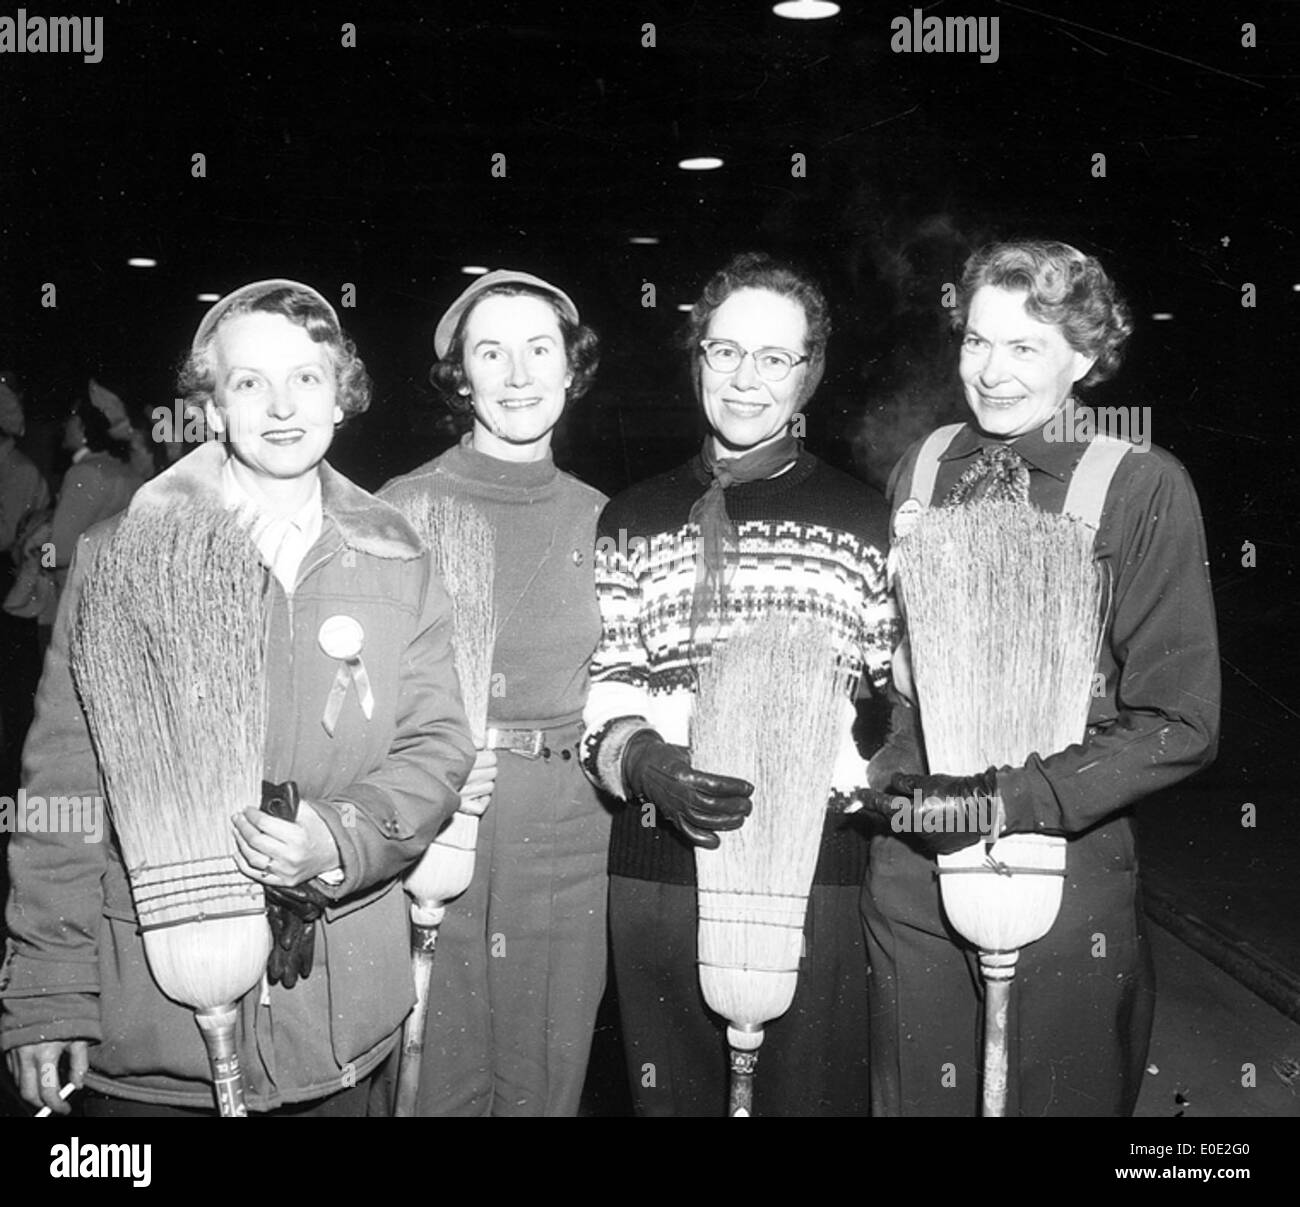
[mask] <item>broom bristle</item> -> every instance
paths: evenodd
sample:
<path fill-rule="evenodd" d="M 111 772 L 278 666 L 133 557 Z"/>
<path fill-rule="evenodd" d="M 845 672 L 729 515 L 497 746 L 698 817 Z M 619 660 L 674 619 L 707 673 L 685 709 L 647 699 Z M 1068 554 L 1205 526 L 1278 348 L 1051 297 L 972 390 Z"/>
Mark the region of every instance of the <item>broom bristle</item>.
<path fill-rule="evenodd" d="M 1083 739 L 1102 622 L 1102 584 L 1093 559 L 1093 533 L 1081 521 L 1008 502 L 982 502 L 958 507 L 929 509 L 899 544 L 898 579 L 907 617 L 911 659 L 930 771 L 959 775 L 979 772 L 991 766 L 1020 766 L 1032 753 L 1045 757 Z M 955 930 L 985 951 L 1010 951 L 1041 938 L 1051 928 L 1061 903 L 1063 880 L 1057 873 L 1065 867 L 1065 842 L 1057 836 L 1028 834 L 1003 837 L 986 853 L 982 843 L 938 859 L 944 908 Z M 1024 874 L 1003 874 L 1007 868 L 1027 869 Z"/>
<path fill-rule="evenodd" d="M 423 492 L 401 496 L 393 501 L 416 530 L 431 555 L 434 567 L 447 589 L 453 606 L 454 658 L 466 711 L 477 745 L 484 741 L 489 706 L 495 634 L 494 590 L 495 556 L 495 534 L 489 522 L 477 508 L 446 495 Z"/>
<path fill-rule="evenodd" d="M 722 834 L 718 850 L 696 849 L 699 908 L 699 959 L 702 990 L 709 1005 L 737 1028 L 754 1031 L 789 1008 L 796 984 L 806 906 L 818 855 L 837 742 L 840 703 L 848 678 L 837 662 L 835 640 L 824 625 L 772 616 L 734 631 L 724 645 L 715 645 L 710 663 L 701 670 L 692 726 L 692 763 L 699 769 L 746 779 L 754 785 L 753 811 L 739 830 Z"/>
<path fill-rule="evenodd" d="M 898 578 L 907 617 L 912 666 L 931 771 L 960 775 L 980 772 L 990 766 L 1021 765 L 1032 752 L 1047 756 L 1081 740 L 1086 725 L 1101 615 L 1101 584 L 1093 560 L 1093 532 L 1077 520 L 1006 502 L 985 502 L 958 507 L 929 509 L 899 545 Z"/>
<path fill-rule="evenodd" d="M 451 599 L 453 612 L 454 658 L 468 720 L 477 746 L 482 746 L 486 738 L 496 626 L 494 602 L 495 534 L 488 520 L 477 509 L 448 495 L 423 492 L 402 495 L 393 501 L 418 532 Z M 478 830 L 478 817 L 457 811 L 404 880 L 407 891 L 419 904 L 448 902 L 465 891 L 472 881 Z"/>
<path fill-rule="evenodd" d="M 71 636 L 71 667 L 91 731 L 141 925 L 155 978 L 170 997 L 196 1007 L 237 998 L 255 983 L 270 947 L 262 889 L 237 871 L 231 814 L 260 804 L 265 724 L 265 609 L 263 568 L 246 530 L 234 514 L 210 503 L 190 502 L 176 508 L 145 508 L 129 511 L 89 566 Z M 240 924 L 213 926 L 209 920 L 235 916 Z M 173 969 L 190 969 L 172 980 Z"/>

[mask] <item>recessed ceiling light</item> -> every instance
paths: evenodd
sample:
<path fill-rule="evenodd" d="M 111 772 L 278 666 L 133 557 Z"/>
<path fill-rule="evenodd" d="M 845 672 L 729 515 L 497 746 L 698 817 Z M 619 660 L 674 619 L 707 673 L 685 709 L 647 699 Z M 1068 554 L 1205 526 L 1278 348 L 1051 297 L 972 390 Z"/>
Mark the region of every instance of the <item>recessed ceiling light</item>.
<path fill-rule="evenodd" d="M 698 156 L 680 160 L 677 166 L 681 169 L 688 171 L 705 171 L 714 170 L 723 166 L 723 160 L 715 156 Z"/>
<path fill-rule="evenodd" d="M 127 260 L 128 266 L 139 268 L 152 268 L 157 266 L 156 259 L 145 257 L 132 257 Z"/>
<path fill-rule="evenodd" d="M 676 306 L 676 310 L 683 312 L 689 312 L 693 310 L 693 303 L 681 303 Z"/>
<path fill-rule="evenodd" d="M 783 0 L 773 6 L 772 12 L 779 17 L 796 20 L 817 20 L 836 16 L 840 11 L 840 6 L 827 0 Z"/>
<path fill-rule="evenodd" d="M 1292 287 L 1293 291 L 1300 292 L 1300 283 L 1295 283 Z"/>
<path fill-rule="evenodd" d="M 660 241 L 658 237 L 654 236 L 634 236 L 629 238 L 628 243 L 636 245 L 658 245 Z"/>
<path fill-rule="evenodd" d="M 1169 312 L 1156 312 L 1151 315 L 1152 321 L 1173 321 L 1174 315 Z"/>
<path fill-rule="evenodd" d="M 487 267 L 478 265 L 466 265 L 461 267 L 461 272 L 466 275 L 477 276 L 485 275 L 490 271 Z"/>
<path fill-rule="evenodd" d="M 220 300 L 221 294 L 210 292 L 201 292 L 196 295 L 196 300 L 201 302 L 214 303 Z"/>

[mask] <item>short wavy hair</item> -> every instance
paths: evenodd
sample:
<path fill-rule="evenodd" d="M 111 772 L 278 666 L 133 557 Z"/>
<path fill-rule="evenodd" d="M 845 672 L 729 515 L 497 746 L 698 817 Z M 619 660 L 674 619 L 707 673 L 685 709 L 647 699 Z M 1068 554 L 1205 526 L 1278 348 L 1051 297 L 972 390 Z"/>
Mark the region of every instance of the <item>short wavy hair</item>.
<path fill-rule="evenodd" d="M 303 328 L 314 342 L 324 343 L 335 372 L 336 402 L 343 412 L 344 421 L 367 410 L 371 401 L 371 380 L 353 342 L 342 329 L 332 311 L 317 297 L 305 290 L 284 286 L 253 297 L 236 301 L 219 319 L 200 344 L 185 358 L 178 375 L 177 390 L 187 404 L 203 406 L 215 399 L 216 373 L 212 346 L 218 332 L 231 319 L 250 313 L 278 314 Z"/>
<path fill-rule="evenodd" d="M 1074 351 L 1096 358 L 1093 366 L 1077 385 L 1093 385 L 1111 378 L 1121 365 L 1124 345 L 1133 330 L 1132 313 L 1098 260 L 1063 242 L 1040 240 L 1025 240 L 990 244 L 976 251 L 965 264 L 952 321 L 956 332 L 964 332 L 973 295 L 983 286 L 992 286 L 1026 294 L 1025 309 L 1036 320 L 1056 326 Z"/>
<path fill-rule="evenodd" d="M 744 289 L 766 290 L 797 303 L 803 310 L 807 326 L 805 354 L 809 356 L 809 369 L 803 389 L 804 401 L 812 394 L 824 373 L 826 349 L 832 330 L 829 307 L 823 290 L 811 275 L 795 264 L 778 260 L 765 252 L 739 253 L 710 278 L 691 310 L 680 334 L 680 346 L 691 355 L 692 380 L 698 381 L 698 367 L 703 355 L 698 342 L 704 339 L 713 315 L 732 294 Z"/>
<path fill-rule="evenodd" d="M 487 298 L 499 296 L 518 296 L 535 297 L 547 303 L 555 313 L 562 335 L 568 369 L 573 379 L 566 393 L 566 403 L 578 400 L 589 390 L 599 366 L 601 350 L 598 334 L 583 322 L 574 323 L 564 312 L 554 295 L 523 283 L 507 283 L 484 290 L 461 315 L 444 357 L 433 364 L 429 372 L 429 380 L 453 413 L 462 418 L 473 414 L 473 401 L 463 391 L 469 388 L 463 364 L 465 332 L 471 314 Z"/>

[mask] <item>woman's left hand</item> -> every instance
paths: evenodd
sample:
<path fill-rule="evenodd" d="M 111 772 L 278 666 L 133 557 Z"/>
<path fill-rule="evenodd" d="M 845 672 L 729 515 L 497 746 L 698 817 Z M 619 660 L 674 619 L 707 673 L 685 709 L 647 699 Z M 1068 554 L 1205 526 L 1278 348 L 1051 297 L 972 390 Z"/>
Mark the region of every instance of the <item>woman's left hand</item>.
<path fill-rule="evenodd" d="M 236 860 L 241 872 L 258 883 L 276 886 L 296 886 L 340 866 L 340 854 L 330 830 L 308 801 L 299 802 L 297 820 L 292 822 L 280 819 L 251 808 L 232 817 L 236 835 Z"/>

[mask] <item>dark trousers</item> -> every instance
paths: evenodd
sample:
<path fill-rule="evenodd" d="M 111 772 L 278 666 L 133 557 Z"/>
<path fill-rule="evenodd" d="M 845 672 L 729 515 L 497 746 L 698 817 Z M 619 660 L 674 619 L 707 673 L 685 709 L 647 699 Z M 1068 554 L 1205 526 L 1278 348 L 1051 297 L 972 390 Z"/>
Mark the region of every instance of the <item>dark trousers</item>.
<path fill-rule="evenodd" d="M 1008 1029 L 1009 1066 L 1007 1116 L 1111 1117 L 1132 1115 L 1145 1067 L 1154 1009 L 1154 975 L 1137 894 L 1138 878 L 1128 830 L 1070 842 L 1062 909 L 1049 935 L 1021 951 L 1012 990 Z M 983 996 L 976 953 L 950 929 L 942 913 L 935 863 L 893 836 L 875 838 L 862 908 L 871 964 L 872 1107 L 877 1116 L 979 1116 L 981 1095 Z"/>
<path fill-rule="evenodd" d="M 726 1116 L 729 1070 L 725 1022 L 704 1004 L 696 961 L 697 911 L 695 888 L 611 876 L 610 925 L 619 1010 L 633 1098 L 638 1116 Z M 793 1002 L 786 1014 L 766 1025 L 754 1080 L 754 1113 L 760 1116 L 866 1116 L 869 1106 L 866 955 L 858 913 L 858 887 L 813 885 L 805 931 L 805 949 Z"/>

